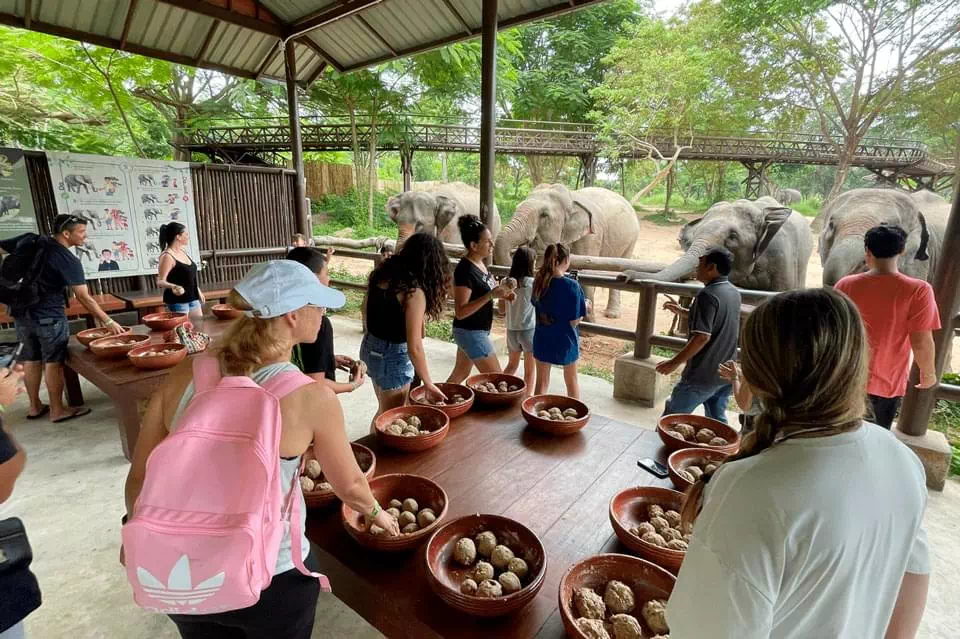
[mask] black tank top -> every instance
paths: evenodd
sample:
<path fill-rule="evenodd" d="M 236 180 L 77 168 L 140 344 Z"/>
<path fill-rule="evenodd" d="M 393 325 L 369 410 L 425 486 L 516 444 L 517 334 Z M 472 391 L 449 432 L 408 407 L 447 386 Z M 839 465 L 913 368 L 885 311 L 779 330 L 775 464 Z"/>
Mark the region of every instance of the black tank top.
<path fill-rule="evenodd" d="M 174 259 L 174 265 L 166 277 L 167 282 L 180 286 L 184 288 L 184 295 L 178 296 L 170 289 L 164 289 L 163 296 L 163 300 L 165 304 L 183 304 L 199 300 L 199 291 L 197 282 L 198 276 L 198 269 L 196 263 L 191 260 L 189 264 L 185 264 L 178 261 L 171 253 L 166 252 L 170 257 Z"/>
<path fill-rule="evenodd" d="M 407 343 L 404 307 L 397 298 L 397 292 L 390 289 L 383 289 L 373 284 L 368 291 L 366 315 L 367 330 L 373 336 L 391 343 Z"/>

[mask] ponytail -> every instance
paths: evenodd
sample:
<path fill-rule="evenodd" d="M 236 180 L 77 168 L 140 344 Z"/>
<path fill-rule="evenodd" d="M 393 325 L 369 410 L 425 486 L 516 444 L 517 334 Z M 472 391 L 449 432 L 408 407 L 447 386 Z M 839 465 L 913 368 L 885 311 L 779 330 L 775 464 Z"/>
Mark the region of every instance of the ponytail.
<path fill-rule="evenodd" d="M 554 277 L 554 271 L 558 265 L 564 263 L 569 257 L 569 251 L 565 245 L 558 243 L 548 245 L 545 251 L 542 265 L 535 277 L 533 289 L 533 297 L 538 300 L 545 295 Z"/>
<path fill-rule="evenodd" d="M 170 222 L 159 227 L 158 241 L 162 250 L 166 250 L 178 236 L 186 230 L 186 228 L 183 224 L 176 222 Z"/>

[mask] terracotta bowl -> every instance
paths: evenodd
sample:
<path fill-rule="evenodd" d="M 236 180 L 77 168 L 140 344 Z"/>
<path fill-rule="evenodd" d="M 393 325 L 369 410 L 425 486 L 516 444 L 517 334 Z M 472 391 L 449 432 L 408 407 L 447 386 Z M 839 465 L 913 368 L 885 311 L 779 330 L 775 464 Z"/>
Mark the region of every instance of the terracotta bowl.
<path fill-rule="evenodd" d="M 414 405 L 408 405 L 387 410 L 375 419 L 375 425 L 378 439 L 386 446 L 404 452 L 418 452 L 429 449 L 440 444 L 448 433 L 450 418 L 442 411 L 433 407 Z M 420 435 L 412 437 L 399 436 L 387 433 L 385 429 L 390 423 L 399 418 L 406 419 L 412 416 L 416 416 L 420 418 L 424 429 L 432 431 L 429 435 Z"/>
<path fill-rule="evenodd" d="M 617 536 L 624 545 L 642 558 L 652 562 L 676 574 L 679 569 L 685 554 L 684 552 L 660 547 L 643 541 L 630 533 L 630 529 L 647 520 L 646 509 L 649 505 L 657 504 L 668 510 L 680 511 L 684 495 L 679 492 L 665 488 L 645 486 L 629 488 L 618 493 L 611 499 L 609 510 L 609 518 Z"/>
<path fill-rule="evenodd" d="M 169 368 L 179 364 L 188 354 L 187 349 L 184 345 L 177 343 L 161 343 L 136 347 L 127 353 L 127 357 L 135 367 L 148 370 L 153 370 Z M 165 355 L 149 356 L 143 354 L 151 352 L 160 352 L 165 350 L 173 350 L 174 352 Z"/>
<path fill-rule="evenodd" d="M 374 478 L 370 483 L 371 491 L 379 503 L 386 508 L 390 500 L 412 498 L 416 500 L 421 509 L 430 507 L 438 517 L 435 522 L 413 533 L 402 534 L 397 537 L 376 536 L 369 533 L 364 524 L 364 516 L 346 504 L 341 507 L 342 522 L 348 534 L 361 545 L 372 550 L 388 552 L 400 552 L 415 549 L 438 529 L 448 510 L 448 498 L 442 487 L 429 479 L 421 476 L 409 474 L 387 474 Z"/>
<path fill-rule="evenodd" d="M 154 331 L 170 331 L 188 320 L 188 315 L 184 313 L 162 312 L 145 315 L 142 320 L 144 324 Z"/>
<path fill-rule="evenodd" d="M 512 404 L 522 397 L 525 389 L 525 383 L 522 378 L 501 373 L 485 373 L 471 376 L 464 383 L 474 392 L 479 403 L 490 406 L 502 406 Z M 510 386 L 516 385 L 519 390 L 502 393 L 489 393 L 476 389 L 477 384 L 491 382 L 497 384 L 503 380 Z"/>
<path fill-rule="evenodd" d="M 118 358 L 123 357 L 134 348 L 146 344 L 150 339 L 149 335 L 128 333 L 124 334 L 96 339 L 89 343 L 88 347 L 95 356 L 102 358 Z"/>
<path fill-rule="evenodd" d="M 453 395 L 459 394 L 466 398 L 464 401 L 454 404 L 447 404 L 440 406 L 427 404 L 425 399 L 426 393 L 426 388 L 421 386 L 411 391 L 409 395 L 410 399 L 414 404 L 419 405 L 431 406 L 443 412 L 452 420 L 466 413 L 473 405 L 475 398 L 474 392 L 468 387 L 464 385 L 443 383 L 437 383 L 436 386 L 449 398 Z"/>
<path fill-rule="evenodd" d="M 77 341 L 84 346 L 88 346 L 94 340 L 110 336 L 110 332 L 104 328 L 93 328 L 80 331 L 76 334 Z M 120 334 L 126 334 L 132 332 L 131 327 L 122 327 L 124 332 Z"/>
<path fill-rule="evenodd" d="M 693 463 L 703 460 L 707 462 L 720 463 L 727 459 L 730 455 L 717 450 L 698 448 L 687 448 L 672 452 L 668 458 L 668 469 L 669 475 L 674 485 L 679 491 L 684 492 L 694 485 L 678 473 Z"/>
<path fill-rule="evenodd" d="M 228 304 L 217 304 L 211 307 L 211 311 L 216 318 L 222 320 L 230 320 L 238 318 L 244 315 L 242 311 Z"/>
<path fill-rule="evenodd" d="M 474 514 L 453 520 L 435 532 L 427 544 L 426 551 L 427 577 L 433 591 L 448 605 L 467 614 L 483 617 L 492 617 L 505 615 L 520 609 L 534 600 L 545 580 L 547 561 L 544 546 L 536 534 L 518 522 L 498 515 Z M 460 583 L 472 573 L 472 568 L 463 567 L 453 561 L 453 552 L 457 541 L 464 537 L 474 538 L 479 533 L 486 530 L 492 531 L 501 543 L 505 542 L 518 556 L 526 561 L 529 567 L 529 573 L 523 588 L 515 593 L 493 599 L 461 594 Z"/>
<path fill-rule="evenodd" d="M 688 414 L 674 414 L 661 417 L 657 426 L 657 431 L 663 443 L 671 452 L 685 448 L 697 448 L 722 452 L 728 454 L 733 454 L 738 451 L 740 444 L 740 434 L 725 423 L 703 416 Z M 684 423 L 693 426 L 698 430 L 702 428 L 708 428 L 714 431 L 717 436 L 724 438 L 730 443 L 725 446 L 713 446 L 693 441 L 687 441 L 666 431 L 664 427 Z"/>
<path fill-rule="evenodd" d="M 587 558 L 571 566 L 561 578 L 559 589 L 559 608 L 568 638 L 577 639 L 590 639 L 575 626 L 575 621 L 578 617 L 573 602 L 574 592 L 581 588 L 593 588 L 602 598 L 607 582 L 614 580 L 623 582 L 633 590 L 636 600 L 636 609 L 632 614 L 640 622 L 644 632 L 644 638 L 656 635 L 643 621 L 640 609 L 643 604 L 654 599 L 668 599 L 675 584 L 675 576 L 656 565 L 647 561 L 623 554 L 602 554 Z"/>
<path fill-rule="evenodd" d="M 524 418 L 531 427 L 547 434 L 563 436 L 573 434 L 583 429 L 590 419 L 590 409 L 583 402 L 569 397 L 557 395 L 539 395 L 528 398 L 521 403 L 521 411 Z M 564 421 L 550 420 L 537 416 L 537 411 L 556 406 L 562 411 L 571 408 L 577 411 L 578 419 L 574 421 Z"/>
<path fill-rule="evenodd" d="M 350 443 L 358 464 L 368 481 L 374 476 L 376 465 L 376 457 L 373 451 L 359 443 Z M 321 508 L 339 502 L 339 499 L 332 490 L 316 490 L 309 492 L 304 492 L 305 503 L 308 508 Z M 311 448 L 304 455 L 304 462 L 315 458 Z M 321 482 L 323 477 L 321 473 Z"/>

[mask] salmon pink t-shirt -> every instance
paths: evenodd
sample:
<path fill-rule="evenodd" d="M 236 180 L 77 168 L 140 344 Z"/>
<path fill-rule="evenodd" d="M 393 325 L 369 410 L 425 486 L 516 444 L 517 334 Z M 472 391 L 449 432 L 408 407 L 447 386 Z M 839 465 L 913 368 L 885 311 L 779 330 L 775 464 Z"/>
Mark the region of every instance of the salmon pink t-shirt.
<path fill-rule="evenodd" d="M 905 395 L 911 361 L 911 346 L 909 338 L 912 333 L 937 330 L 941 327 L 938 310 L 932 288 L 929 283 L 900 273 L 892 274 L 878 274 L 870 272 L 843 277 L 834 287 L 849 296 L 859 309 L 865 324 L 871 350 L 870 376 L 868 386 L 868 393 L 877 397 L 891 398 Z"/>

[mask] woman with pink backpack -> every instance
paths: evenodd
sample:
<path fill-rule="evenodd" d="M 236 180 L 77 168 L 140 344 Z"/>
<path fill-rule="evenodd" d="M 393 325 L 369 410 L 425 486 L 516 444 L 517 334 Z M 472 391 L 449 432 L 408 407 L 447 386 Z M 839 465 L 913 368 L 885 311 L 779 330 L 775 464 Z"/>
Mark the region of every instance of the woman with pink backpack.
<path fill-rule="evenodd" d="M 344 294 L 322 285 L 311 271 L 297 262 L 284 260 L 255 265 L 231 293 L 229 303 L 246 312 L 227 329 L 212 352 L 189 359 L 171 371 L 163 387 L 152 397 L 143 421 L 126 486 L 127 516 L 122 530 L 124 563 L 138 606 L 169 615 L 184 638 L 251 637 L 306 639 L 311 635 L 319 591 L 329 588 L 325 577 L 317 573 L 305 534 L 305 506 L 299 482 L 303 454 L 310 448 L 337 496 L 391 536 L 399 534 L 398 524 L 375 500 L 353 454 L 345 432 L 342 409 L 333 391 L 304 375 L 290 362 L 293 346 L 315 340 L 325 309 L 343 306 Z"/>

